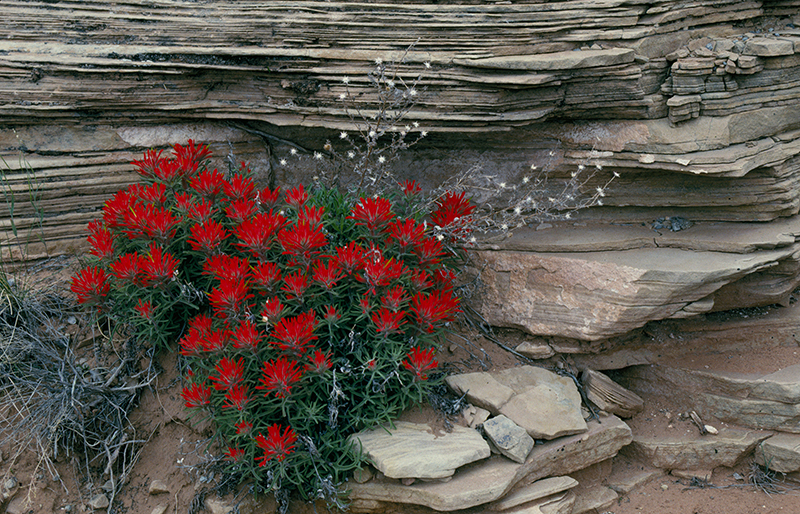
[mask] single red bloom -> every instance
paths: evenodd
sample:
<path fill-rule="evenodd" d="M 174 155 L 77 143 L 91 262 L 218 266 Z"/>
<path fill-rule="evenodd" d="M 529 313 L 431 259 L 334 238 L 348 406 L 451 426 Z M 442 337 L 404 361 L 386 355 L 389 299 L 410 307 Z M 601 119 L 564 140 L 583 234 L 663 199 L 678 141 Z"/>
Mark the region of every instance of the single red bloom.
<path fill-rule="evenodd" d="M 256 199 L 264 212 L 269 212 L 277 208 L 281 195 L 280 196 L 281 191 L 279 187 L 273 190 L 267 187 L 258 192 Z"/>
<path fill-rule="evenodd" d="M 223 183 L 223 193 L 231 203 L 244 200 L 251 201 L 256 208 L 258 204 L 255 204 L 256 194 L 255 184 L 253 179 L 239 174 L 234 174 L 229 180 Z"/>
<path fill-rule="evenodd" d="M 179 342 L 180 350 L 181 355 L 188 356 L 198 356 L 204 351 L 204 346 L 205 338 L 196 333 L 189 332 L 182 337 Z"/>
<path fill-rule="evenodd" d="M 178 271 L 179 262 L 173 255 L 168 252 L 164 252 L 159 246 L 154 243 L 150 245 L 150 254 L 141 261 L 143 279 L 142 281 L 145 286 L 154 286 L 166 283 L 176 275 Z"/>
<path fill-rule="evenodd" d="M 233 348 L 241 350 L 247 350 L 252 352 L 256 352 L 261 341 L 262 337 L 255 324 L 249 320 L 243 320 L 233 334 Z"/>
<path fill-rule="evenodd" d="M 70 288 L 72 292 L 76 294 L 78 303 L 90 305 L 101 305 L 105 299 L 110 290 L 109 277 L 104 270 L 96 266 L 83 269 L 73 277 Z"/>
<path fill-rule="evenodd" d="M 308 199 L 308 194 L 306 193 L 302 184 L 286 192 L 285 199 L 286 203 L 298 210 L 303 206 Z"/>
<path fill-rule="evenodd" d="M 438 240 L 431 238 L 425 238 L 421 243 L 415 246 L 414 250 L 419 259 L 419 267 L 425 267 L 439 263 L 445 254 L 442 244 Z"/>
<path fill-rule="evenodd" d="M 283 356 L 276 360 L 263 363 L 262 374 L 259 380 L 262 384 L 255 388 L 261 390 L 265 390 L 264 396 L 268 396 L 269 392 L 274 392 L 277 398 L 286 398 L 294 384 L 302 378 L 302 371 L 295 360 L 290 360 Z"/>
<path fill-rule="evenodd" d="M 412 307 L 411 308 L 415 315 L 418 323 L 426 332 L 431 333 L 435 330 L 437 325 L 451 321 L 454 319 L 456 313 L 460 311 L 459 306 L 459 300 L 449 291 L 435 291 L 430 294 L 420 293 L 416 294 L 411 300 Z"/>
<path fill-rule="evenodd" d="M 182 146 L 178 144 L 174 145 L 173 152 L 177 161 L 183 164 L 187 176 L 210 158 L 212 154 L 207 145 L 203 144 L 195 146 L 194 140 L 189 139 L 186 146 Z"/>
<path fill-rule="evenodd" d="M 157 171 L 166 160 L 167 159 L 161 157 L 163 150 L 155 151 L 157 150 L 150 149 L 145 152 L 143 158 L 140 160 L 135 160 L 130 163 L 137 168 L 137 173 L 145 178 L 153 178 L 157 176 Z"/>
<path fill-rule="evenodd" d="M 253 285 L 258 290 L 266 292 L 273 292 L 281 278 L 281 272 L 279 267 L 274 262 L 261 262 L 252 268 L 251 273 Z"/>
<path fill-rule="evenodd" d="M 183 163 L 174 159 L 172 160 L 165 160 L 160 167 L 155 170 L 155 177 L 161 182 L 173 185 L 177 184 L 178 182 L 187 172 Z M 192 175 L 196 172 L 196 168 L 191 171 Z"/>
<path fill-rule="evenodd" d="M 248 389 L 246 385 L 237 384 L 230 388 L 225 395 L 225 401 L 223 404 L 223 408 L 234 408 L 239 411 L 243 411 L 251 399 Z"/>
<path fill-rule="evenodd" d="M 125 190 L 119 191 L 110 199 L 105 204 L 103 210 L 103 219 L 106 226 L 111 229 L 123 227 L 125 223 L 125 214 L 138 202 L 137 197 L 134 193 L 135 189 L 132 185 Z"/>
<path fill-rule="evenodd" d="M 195 204 L 195 198 L 193 194 L 188 192 L 177 193 L 174 197 L 175 201 L 175 209 L 183 215 L 188 215 L 191 209 Z"/>
<path fill-rule="evenodd" d="M 302 355 L 305 351 L 307 346 L 313 341 L 319 339 L 313 334 L 318 324 L 315 314 L 312 310 L 297 316 L 282 318 L 275 326 L 272 335 L 277 341 L 272 343 L 285 352 L 289 352 L 298 355 Z"/>
<path fill-rule="evenodd" d="M 378 311 L 373 312 L 371 317 L 378 333 L 379 334 L 388 334 L 402 332 L 399 327 L 405 323 L 405 311 L 392 312 L 392 310 L 382 307 Z"/>
<path fill-rule="evenodd" d="M 402 286 L 398 284 L 394 287 L 385 293 L 381 300 L 383 306 L 395 312 L 399 310 L 406 299 L 406 293 Z"/>
<path fill-rule="evenodd" d="M 241 221 L 234 232 L 238 239 L 237 246 L 248 251 L 256 257 L 262 260 L 269 260 L 268 256 L 274 245 L 278 231 L 285 225 L 286 220 L 282 215 L 270 213 L 260 213 Z"/>
<path fill-rule="evenodd" d="M 243 449 L 235 447 L 228 447 L 225 453 L 225 459 L 230 461 L 237 462 L 243 459 L 245 455 L 245 451 Z"/>
<path fill-rule="evenodd" d="M 366 316 L 368 315 L 371 309 L 370 303 L 370 299 L 368 295 L 363 296 L 359 301 L 359 306 L 361 309 L 363 315 Z"/>
<path fill-rule="evenodd" d="M 377 365 L 377 359 L 373 358 L 371 359 L 365 363 L 365 366 L 366 370 L 373 371 L 376 369 Z"/>
<path fill-rule="evenodd" d="M 207 257 L 203 264 L 203 274 L 211 275 L 220 280 L 240 280 L 247 281 L 250 277 L 250 265 L 248 259 L 221 254 Z"/>
<path fill-rule="evenodd" d="M 248 434 L 252 430 L 253 424 L 248 421 L 243 420 L 233 424 L 236 428 L 236 434 L 241 435 Z"/>
<path fill-rule="evenodd" d="M 308 277 L 299 270 L 294 273 L 288 275 L 284 277 L 284 284 L 280 289 L 285 292 L 289 300 L 302 298 L 303 294 L 308 287 Z"/>
<path fill-rule="evenodd" d="M 220 247 L 227 237 L 228 233 L 221 224 L 213 220 L 208 220 L 204 222 L 192 225 L 190 229 L 191 235 L 188 241 L 193 250 L 202 252 L 207 255 L 212 255 Z"/>
<path fill-rule="evenodd" d="M 248 199 L 237 199 L 232 201 L 225 211 L 227 217 L 236 224 L 240 224 L 251 217 L 258 211 L 258 207 L 253 199 Z"/>
<path fill-rule="evenodd" d="M 139 298 L 137 306 L 134 307 L 134 310 L 143 318 L 148 321 L 152 321 L 154 313 L 154 307 L 152 301 L 148 300 L 144 302 Z"/>
<path fill-rule="evenodd" d="M 276 423 L 268 427 L 268 435 L 266 439 L 260 432 L 255 438 L 256 445 L 263 450 L 263 456 L 256 457 L 256 461 L 261 461 L 259 465 L 261 468 L 274 458 L 280 463 L 293 452 L 294 444 L 297 440 L 297 435 L 292 428 L 287 426 L 282 433 L 281 426 Z"/>
<path fill-rule="evenodd" d="M 413 247 L 421 242 L 424 237 L 424 226 L 410 218 L 403 220 L 395 220 L 389 224 L 389 235 L 387 239 L 387 245 L 395 244 L 403 251 Z"/>
<path fill-rule="evenodd" d="M 332 368 L 332 364 L 330 360 L 331 352 L 323 352 L 317 348 L 310 357 L 311 363 L 306 366 L 306 371 L 310 371 L 316 373 L 324 373 Z"/>
<path fill-rule="evenodd" d="M 136 203 L 131 205 L 122 215 L 123 221 L 122 227 L 124 233 L 127 238 L 133 240 L 146 238 L 146 231 L 152 222 L 152 217 L 155 211 L 155 207 L 152 204 L 144 205 L 140 203 Z"/>
<path fill-rule="evenodd" d="M 438 290 L 443 291 L 447 291 L 452 292 L 454 284 L 456 277 L 452 270 L 446 269 L 438 269 L 434 271 L 433 277 L 434 287 Z"/>
<path fill-rule="evenodd" d="M 403 363 L 403 366 L 415 375 L 415 379 L 422 380 L 426 380 L 427 376 L 425 372 L 438 366 L 438 362 L 434 358 L 434 350 L 431 348 L 424 350 L 418 347 L 412 347 Z"/>
<path fill-rule="evenodd" d="M 406 180 L 401 183 L 401 189 L 405 196 L 409 196 L 419 194 L 423 189 L 417 184 L 415 180 Z"/>
<path fill-rule="evenodd" d="M 212 389 L 203 384 L 194 383 L 189 386 L 184 388 L 181 394 L 182 397 L 185 401 L 185 406 L 188 408 L 200 408 L 210 404 L 211 390 Z"/>
<path fill-rule="evenodd" d="M 423 291 L 433 287 L 433 283 L 429 272 L 415 267 L 412 271 L 411 283 L 415 291 Z"/>
<path fill-rule="evenodd" d="M 215 369 L 220 376 L 211 376 L 210 379 L 214 383 L 213 387 L 217 390 L 230 390 L 236 385 L 242 382 L 244 375 L 244 360 L 241 356 L 236 362 L 227 357 L 223 357 L 215 367 Z"/>
<path fill-rule="evenodd" d="M 313 268 L 312 280 L 327 289 L 332 289 L 335 284 L 343 277 L 342 273 L 335 259 L 328 259 L 324 261 L 317 260 Z"/>
<path fill-rule="evenodd" d="M 205 350 L 204 346 L 207 338 L 212 332 L 213 319 L 209 316 L 205 314 L 201 314 L 196 316 L 189 321 L 189 326 L 186 334 L 181 339 L 179 343 L 181 349 L 180 354 L 187 356 L 194 356 L 199 355 Z"/>
<path fill-rule="evenodd" d="M 205 337 L 201 341 L 202 349 L 204 352 L 215 353 L 219 353 L 226 350 L 232 336 L 231 331 L 225 328 L 213 330 Z"/>
<path fill-rule="evenodd" d="M 245 280 L 239 278 L 237 279 L 224 279 L 220 280 L 220 284 L 209 293 L 209 301 L 216 316 L 219 318 L 230 321 L 240 319 L 243 314 L 248 311 L 248 306 L 245 302 L 254 296 L 250 293 Z"/>
<path fill-rule="evenodd" d="M 437 209 L 431 215 L 431 221 L 437 226 L 443 228 L 457 228 L 465 223 L 464 218 L 473 213 L 475 207 L 469 200 L 464 198 L 465 192 L 458 194 L 448 191 L 445 196 L 437 201 Z M 455 227 L 450 226 L 455 223 Z"/>
<path fill-rule="evenodd" d="M 282 316 L 284 307 L 279 298 L 274 297 L 267 300 L 261 312 L 262 320 L 263 321 L 268 324 L 277 322 Z"/>
<path fill-rule="evenodd" d="M 393 220 L 395 216 L 392 210 L 392 205 L 390 201 L 381 197 L 375 198 L 361 198 L 358 204 L 352 209 L 351 215 L 346 218 L 356 220 L 356 225 L 361 225 L 366 227 L 372 237 L 379 235 L 386 229 L 388 223 Z"/>
<path fill-rule="evenodd" d="M 326 305 L 324 310 L 323 321 L 329 325 L 333 325 L 337 323 L 341 319 L 341 315 L 335 307 L 331 305 Z"/>
<path fill-rule="evenodd" d="M 335 250 L 337 254 L 336 259 L 339 268 L 345 273 L 349 275 L 363 268 L 365 260 L 366 251 L 356 243 L 351 241 L 346 247 L 340 247 Z"/>
<path fill-rule="evenodd" d="M 162 183 L 157 182 L 141 188 L 139 192 L 139 199 L 147 204 L 153 204 L 154 206 L 161 207 L 165 204 L 167 199 L 166 194 L 166 186 Z"/>
<path fill-rule="evenodd" d="M 205 199 L 213 201 L 221 191 L 225 180 L 223 175 L 216 169 L 211 171 L 207 169 L 202 171 L 191 179 L 189 186 Z"/>
<path fill-rule="evenodd" d="M 189 206 L 188 213 L 189 218 L 199 223 L 202 223 L 212 218 L 212 216 L 216 213 L 216 209 L 213 206 L 213 202 L 206 199 L 202 199 Z"/>
<path fill-rule="evenodd" d="M 283 248 L 283 254 L 297 257 L 308 263 L 317 255 L 320 253 L 320 249 L 327 244 L 327 239 L 320 226 L 314 226 L 303 220 L 299 220 L 294 226 L 281 230 L 277 236 Z"/>
<path fill-rule="evenodd" d="M 358 280 L 364 282 L 370 287 L 370 291 L 373 293 L 376 287 L 387 286 L 400 279 L 409 270 L 402 261 L 398 261 L 393 258 L 387 259 L 380 257 L 373 259 L 367 259 L 364 268 L 363 277 L 357 277 Z"/>
<path fill-rule="evenodd" d="M 87 228 L 89 232 L 88 241 L 92 247 L 90 253 L 101 259 L 112 258 L 114 251 L 114 237 L 111 231 L 107 228 L 98 220 L 94 220 L 88 224 Z"/>
<path fill-rule="evenodd" d="M 324 213 L 324 207 L 316 207 L 307 205 L 301 208 L 298 213 L 298 220 L 306 222 L 312 226 L 316 226 L 321 224 Z"/>
<path fill-rule="evenodd" d="M 162 207 L 154 208 L 149 214 L 147 224 L 143 229 L 146 236 L 151 240 L 165 246 L 171 242 L 175 235 L 177 227 L 181 220 L 173 215 L 172 213 Z"/>

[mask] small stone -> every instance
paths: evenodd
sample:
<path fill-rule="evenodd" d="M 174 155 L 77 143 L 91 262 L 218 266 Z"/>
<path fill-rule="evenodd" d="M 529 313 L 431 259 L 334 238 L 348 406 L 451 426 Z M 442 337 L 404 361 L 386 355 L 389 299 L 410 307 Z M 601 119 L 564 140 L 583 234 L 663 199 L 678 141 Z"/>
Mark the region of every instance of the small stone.
<path fill-rule="evenodd" d="M 164 493 L 168 493 L 170 490 L 166 483 L 162 480 L 156 479 L 151 482 L 149 486 L 148 491 L 150 495 L 155 495 Z"/>
<path fill-rule="evenodd" d="M 415 478 L 402 478 L 401 481 L 402 484 L 406 486 L 409 486 L 414 484 L 416 480 Z"/>
<path fill-rule="evenodd" d="M 705 424 L 704 427 L 705 431 L 709 434 L 713 435 L 717 435 L 719 433 L 717 429 L 711 425 Z"/>
<path fill-rule="evenodd" d="M 355 470 L 353 474 L 353 478 L 355 482 L 360 483 L 365 483 L 372 479 L 374 475 L 371 469 L 367 466 L 363 466 L 360 468 Z"/>
<path fill-rule="evenodd" d="M 89 503 L 89 507 L 96 510 L 100 510 L 107 509 L 109 505 L 109 500 L 105 494 L 98 494 L 91 499 Z"/>
<path fill-rule="evenodd" d="M 525 341 L 515 348 L 516 351 L 532 359 L 546 359 L 556 354 L 554 350 L 548 343 L 538 343 Z"/>
<path fill-rule="evenodd" d="M 479 407 L 475 407 L 475 412 L 472 421 L 469 425 L 473 429 L 480 425 L 483 425 L 486 420 L 491 416 L 491 413 L 487 410 Z"/>
<path fill-rule="evenodd" d="M 109 478 L 101 487 L 101 489 L 107 493 L 110 493 L 114 491 L 114 481 L 110 479 Z"/>
<path fill-rule="evenodd" d="M 153 509 L 150 514 L 166 514 L 168 507 L 169 506 L 162 504 L 160 504 L 153 508 Z"/>
<path fill-rule="evenodd" d="M 708 469 L 686 470 L 674 469 L 670 471 L 671 475 L 676 477 L 690 480 L 697 479 L 703 481 L 710 481 L 713 471 L 714 470 Z"/>
<path fill-rule="evenodd" d="M 669 485 L 667 484 L 663 484 L 660 486 L 662 490 L 666 490 L 665 491 L 669 489 Z"/>
<path fill-rule="evenodd" d="M 534 445 L 534 441 L 524 428 L 519 426 L 505 416 L 501 415 L 486 421 L 483 425 L 485 433 L 503 455 L 518 463 L 523 463 L 530 452 Z"/>

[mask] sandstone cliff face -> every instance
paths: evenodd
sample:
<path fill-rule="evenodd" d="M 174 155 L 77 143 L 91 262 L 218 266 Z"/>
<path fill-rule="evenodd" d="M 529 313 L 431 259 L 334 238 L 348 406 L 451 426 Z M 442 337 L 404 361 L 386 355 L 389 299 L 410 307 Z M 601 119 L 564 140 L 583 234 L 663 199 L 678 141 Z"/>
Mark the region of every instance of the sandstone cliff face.
<path fill-rule="evenodd" d="M 624 334 L 655 319 L 690 317 L 704 312 L 785 301 L 800 280 L 800 221 L 800 29 L 800 4 L 797 0 L 686 2 L 627 0 L 490 3 L 480 1 L 377 3 L 307 1 L 295 2 L 21 2 L 0 0 L 5 17 L 0 31 L 0 149 L 8 164 L 3 183 L 7 202 L 0 209 L 6 255 L 34 257 L 73 251 L 82 244 L 82 230 L 112 192 L 134 179 L 128 163 L 143 150 L 195 139 L 209 142 L 223 167 L 226 154 L 249 161 L 262 181 L 292 182 L 314 173 L 312 166 L 279 167 L 278 160 L 292 146 L 318 151 L 333 131 L 353 128 L 349 108 L 337 99 L 343 91 L 367 115 L 376 103 L 367 75 L 377 58 L 398 64 L 399 76 L 411 81 L 422 73 L 426 90 L 410 116 L 432 135 L 397 163 L 404 174 L 432 185 L 454 170 L 478 161 L 500 179 L 514 183 L 532 162 L 547 166 L 557 178 L 588 162 L 603 166 L 587 186 L 590 191 L 617 171 L 621 176 L 607 193 L 604 207 L 584 211 L 577 222 L 543 230 L 526 229 L 499 246 L 483 248 L 476 257 L 485 264 L 480 309 L 491 323 L 546 335 L 596 341 Z M 651 229 L 652 220 L 678 216 L 694 223 L 687 230 Z M 20 164 L 19 151 L 31 167 Z"/>

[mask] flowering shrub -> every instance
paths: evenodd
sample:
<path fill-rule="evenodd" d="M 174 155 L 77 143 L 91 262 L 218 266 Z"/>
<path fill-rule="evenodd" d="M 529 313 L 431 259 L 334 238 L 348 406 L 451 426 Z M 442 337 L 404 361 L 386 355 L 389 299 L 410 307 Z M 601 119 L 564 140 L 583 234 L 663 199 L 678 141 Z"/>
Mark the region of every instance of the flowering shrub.
<path fill-rule="evenodd" d="M 302 184 L 285 192 L 257 186 L 245 164 L 226 173 L 208 169 L 209 150 L 190 141 L 186 146 L 176 145 L 172 157 L 152 150 L 133 163 L 144 181 L 117 193 L 104 207 L 102 219 L 89 224 L 90 260 L 74 277 L 71 286 L 79 301 L 124 334 L 149 341 L 163 350 L 177 340 L 185 363 L 187 383 L 182 392 L 186 407 L 211 416 L 231 473 L 277 492 L 297 491 L 305 500 L 328 494 L 360 463 L 360 456 L 347 448 L 347 437 L 356 431 L 390 421 L 413 402 L 421 402 L 432 385 L 436 342 L 460 308 L 453 290 L 454 268 L 461 259 L 455 238 L 467 231 L 465 221 L 474 209 L 463 194 L 447 194 L 433 203 L 432 213 L 415 181 L 399 184 L 396 191 L 372 196 L 348 194 L 318 185 L 306 192 Z"/>

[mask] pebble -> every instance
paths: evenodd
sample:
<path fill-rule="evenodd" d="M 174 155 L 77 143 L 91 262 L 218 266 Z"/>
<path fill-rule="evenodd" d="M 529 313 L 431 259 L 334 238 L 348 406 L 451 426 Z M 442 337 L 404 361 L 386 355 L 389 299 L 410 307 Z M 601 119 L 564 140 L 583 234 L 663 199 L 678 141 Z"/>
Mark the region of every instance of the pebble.
<path fill-rule="evenodd" d="M 157 479 L 150 483 L 148 491 L 150 495 L 155 495 L 169 492 L 169 488 L 164 481 Z"/>
<path fill-rule="evenodd" d="M 661 489 L 665 491 L 669 489 L 669 488 L 668 484 L 662 484 L 661 487 Z"/>
<path fill-rule="evenodd" d="M 89 503 L 90 508 L 98 510 L 107 509 L 109 505 L 109 500 L 105 494 L 98 494 L 91 499 Z"/>

